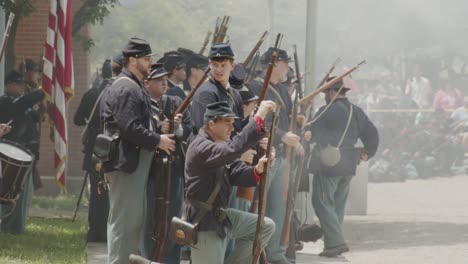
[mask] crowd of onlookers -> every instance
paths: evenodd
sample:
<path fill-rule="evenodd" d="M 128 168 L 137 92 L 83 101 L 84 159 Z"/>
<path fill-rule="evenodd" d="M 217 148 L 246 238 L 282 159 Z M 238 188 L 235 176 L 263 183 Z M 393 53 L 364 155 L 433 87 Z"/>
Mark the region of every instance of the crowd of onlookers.
<path fill-rule="evenodd" d="M 370 117 L 375 123 L 379 130 L 381 141 L 379 152 L 369 165 L 369 181 L 402 181 L 406 179 L 425 178 L 436 176 L 446 176 L 464 172 L 464 166 L 465 154 L 468 150 L 468 82 L 444 80 L 432 81 L 428 78 L 421 75 L 417 75 L 408 79 L 403 85 L 399 82 L 392 80 L 367 81 L 359 85 L 359 90 L 354 95 L 354 100 L 369 112 Z"/>

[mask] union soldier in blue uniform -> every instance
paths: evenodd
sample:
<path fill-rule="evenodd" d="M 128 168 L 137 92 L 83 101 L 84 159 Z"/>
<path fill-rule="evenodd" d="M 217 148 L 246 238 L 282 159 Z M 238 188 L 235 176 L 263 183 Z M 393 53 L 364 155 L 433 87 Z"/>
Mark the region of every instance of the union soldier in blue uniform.
<path fill-rule="evenodd" d="M 45 103 L 42 101 L 35 104 L 32 109 L 37 117 L 38 118 L 34 118 L 34 124 L 30 128 L 29 132 L 31 139 L 27 147 L 34 153 L 35 157 L 32 170 L 33 180 L 33 184 L 35 191 L 43 186 L 39 173 L 37 166 L 40 156 L 40 145 L 41 123 L 45 120 L 44 116 L 46 111 Z M 24 75 L 25 87 L 25 94 L 28 94 L 40 88 L 40 70 L 36 62 L 28 58 L 21 63 L 19 71 Z"/>
<path fill-rule="evenodd" d="M 256 166 L 249 166 L 239 159 L 240 155 L 257 144 L 264 135 L 264 118 L 269 111 L 273 110 L 275 106 L 273 102 L 267 101 L 262 102 L 256 116 L 248 119 L 248 123 L 240 133 L 230 139 L 233 128 L 234 119 L 238 118 L 226 101 L 208 104 L 204 117 L 204 124 L 189 146 L 185 165 L 186 199 L 185 214 L 189 223 L 200 219 L 198 227 L 198 242 L 192 250 L 192 263 L 252 263 L 252 245 L 255 235 L 255 228 L 257 220 L 257 215 L 241 211 L 227 207 L 233 185 L 242 186 L 255 186 L 260 178 L 267 160 L 264 156 Z M 271 219 L 265 218 L 263 230 L 261 232 L 263 248 L 265 246 L 273 232 L 275 225 Z M 227 237 L 236 240 L 236 247 L 224 262 L 227 241 Z M 207 204 L 208 199 L 215 192 L 212 204 Z M 203 215 L 197 216 L 201 208 L 207 212 Z"/>
<path fill-rule="evenodd" d="M 348 89 L 341 80 L 325 91 L 325 99 L 327 104 L 319 109 L 314 118 L 311 129 L 312 139 L 316 144 L 313 150 L 313 186 L 312 203 L 321 225 L 324 237 L 324 249 L 319 256 L 335 257 L 349 250 L 344 238 L 342 228 L 345 207 L 351 179 L 356 172 L 356 167 L 360 160 L 367 160 L 375 155 L 379 140 L 377 129 L 361 108 L 349 102 L 346 96 Z M 354 146 L 359 138 L 365 147 L 360 149 Z"/>
<path fill-rule="evenodd" d="M 183 88 L 185 92 L 189 92 L 197 85 L 200 80 L 204 75 L 204 72 L 208 66 L 208 58 L 202 55 L 198 54 L 192 54 L 188 59 L 186 63 L 186 77 L 187 77 L 183 82 Z"/>
<path fill-rule="evenodd" d="M 122 71 L 109 89 L 105 89 L 100 106 L 101 119 L 106 132 L 118 134 L 119 138 L 116 151 L 110 160 L 102 163 L 102 169 L 108 182 L 110 206 L 108 224 L 108 262 L 112 264 L 117 263 L 128 263 L 129 254 L 139 254 L 139 245 L 144 221 L 146 192 L 146 185 L 152 159 L 155 151 L 160 150 L 169 153 L 175 150 L 175 144 L 170 135 L 158 134 L 155 130 L 155 125 L 151 119 L 151 105 L 149 96 L 141 81 L 151 72 L 152 56 L 151 48 L 147 41 L 132 37 L 122 51 L 123 57 L 122 63 L 123 67 Z"/>
<path fill-rule="evenodd" d="M 167 119 L 173 111 L 181 105 L 182 101 L 178 96 L 169 96 L 165 94 L 168 88 L 167 81 L 168 72 L 164 69 L 163 64 L 157 64 L 152 65 L 152 72 L 144 82 L 149 95 L 151 99 L 151 105 L 152 115 L 155 119 L 155 131 L 160 134 L 167 134 L 169 129 L 169 120 Z M 173 216 L 181 217 L 181 212 L 183 199 L 184 175 L 184 167 L 185 157 L 181 145 L 188 137 L 192 133 L 188 111 L 174 117 L 174 133 L 177 144 L 176 150 L 173 154 L 174 160 L 172 164 L 170 179 L 170 205 L 167 222 L 169 223 Z M 145 219 L 143 251 L 143 255 L 150 258 L 154 245 L 153 235 L 154 229 L 154 222 L 164 220 L 153 218 L 156 205 L 155 200 L 157 190 L 162 193 L 165 186 L 160 179 L 165 176 L 159 174 L 160 168 L 152 168 L 148 179 L 147 190 L 147 212 Z M 172 241 L 167 241 L 164 262 L 168 264 L 180 263 L 180 246 Z M 160 154 L 161 160 L 165 156 Z"/>
<path fill-rule="evenodd" d="M 182 100 L 186 98 L 183 88 L 183 82 L 186 78 L 186 73 L 185 69 L 186 61 L 186 57 L 179 52 L 175 51 L 172 51 L 165 53 L 163 59 L 164 67 L 168 73 L 168 89 L 166 93 L 168 95 L 179 96 Z"/>
<path fill-rule="evenodd" d="M 278 55 L 276 64 L 273 69 L 270 81 L 270 85 L 265 98 L 273 101 L 281 107 L 278 126 L 276 130 L 276 136 L 275 147 L 277 151 L 277 157 L 276 162 L 270 173 L 270 182 L 266 212 L 266 215 L 274 220 L 276 224 L 276 228 L 275 232 L 266 248 L 266 254 L 269 262 L 277 264 L 289 263 L 285 256 L 285 249 L 280 246 L 280 241 L 286 207 L 286 196 L 288 184 L 283 184 L 289 180 L 284 178 L 285 162 L 285 145 L 291 146 L 299 154 L 303 153 L 303 149 L 299 142 L 299 136 L 289 130 L 290 117 L 292 112 L 293 104 L 288 92 L 288 87 L 282 83 L 286 80 L 289 69 L 288 62 L 291 60 L 286 51 L 280 49 Z M 262 73 L 249 83 L 248 86 L 254 94 L 260 95 L 264 82 L 264 78 L 273 54 L 273 48 L 270 48 L 261 56 L 260 61 L 262 65 Z"/>
<path fill-rule="evenodd" d="M 37 150 L 37 135 L 35 127 L 40 118 L 38 112 L 33 109 L 33 106 L 42 101 L 44 97 L 42 90 L 37 89 L 25 95 L 25 87 L 23 75 L 13 69 L 5 78 L 5 95 L 0 96 L 0 123 L 7 123 L 11 121 L 11 131 L 7 134 L 3 136 L 3 138 L 20 144 L 29 149 L 34 154 Z M 26 222 L 33 191 L 33 184 L 32 175 L 27 175 L 25 182 L 24 187 L 19 199 L 13 209 L 11 205 L 6 205 L 2 207 L 2 217 L 1 228 L 2 232 L 17 233 L 23 233 L 25 230 Z"/>
<path fill-rule="evenodd" d="M 243 116 L 242 99 L 238 91 L 230 87 L 229 80 L 230 74 L 234 67 L 234 54 L 229 44 L 213 44 L 210 50 L 209 64 L 211 71 L 207 79 L 198 89 L 193 96 L 190 114 L 193 128 L 195 135 L 198 131 L 198 129 L 202 127 L 204 123 L 204 115 L 207 105 L 214 102 L 227 101 L 236 116 L 242 118 Z M 242 119 L 237 119 L 234 124 L 234 133 L 241 131 L 243 126 Z"/>
<path fill-rule="evenodd" d="M 99 110 L 100 97 L 106 87 L 111 85 L 112 79 L 111 60 L 106 60 L 103 64 L 100 82 L 95 85 L 85 92 L 81 100 L 74 117 L 74 123 L 78 126 L 87 126 L 83 141 L 84 155 L 82 168 L 88 173 L 91 185 L 88 218 L 88 225 L 87 242 L 107 242 L 107 221 L 109 209 L 109 201 L 107 189 L 101 189 L 100 194 L 98 191 L 98 185 L 100 178 L 99 168 L 97 168 L 97 159 L 93 157 L 93 150 L 97 135 L 102 132 L 101 120 Z"/>

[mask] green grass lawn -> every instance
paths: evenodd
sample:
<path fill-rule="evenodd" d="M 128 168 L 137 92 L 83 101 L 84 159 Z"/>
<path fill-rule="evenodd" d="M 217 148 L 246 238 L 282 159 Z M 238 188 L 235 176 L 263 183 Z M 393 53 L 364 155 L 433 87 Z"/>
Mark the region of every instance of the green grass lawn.
<path fill-rule="evenodd" d="M 15 235 L 0 233 L 0 263 L 22 263 L 47 264 L 51 263 L 64 264 L 86 263 L 86 242 L 85 238 L 86 230 L 86 223 L 83 219 L 72 222 L 68 219 L 31 217 L 28 220 L 27 229 L 25 234 Z"/>

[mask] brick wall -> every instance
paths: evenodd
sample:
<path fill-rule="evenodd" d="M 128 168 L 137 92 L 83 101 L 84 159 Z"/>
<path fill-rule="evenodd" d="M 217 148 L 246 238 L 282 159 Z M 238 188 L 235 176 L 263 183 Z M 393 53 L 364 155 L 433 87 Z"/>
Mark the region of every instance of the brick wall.
<path fill-rule="evenodd" d="M 90 72 L 90 61 L 89 54 L 82 49 L 80 43 L 74 43 L 73 50 L 75 85 L 75 95 L 70 102 L 67 109 L 67 117 L 69 144 L 68 174 L 69 178 L 80 176 L 84 174 L 81 169 L 82 157 L 80 139 L 81 128 L 77 128 L 73 123 L 73 117 L 82 96 L 89 84 Z M 23 58 L 30 58 L 38 62 L 43 53 L 43 48 L 46 36 L 46 32 L 48 21 L 49 1 L 43 0 L 33 0 L 35 11 L 28 17 L 23 18 L 18 27 L 15 46 L 16 58 L 17 63 L 20 64 Z M 40 156 L 41 156 L 38 168 L 40 172 L 41 176 L 50 176 L 54 175 L 53 160 L 53 144 L 49 138 L 50 132 L 50 127 L 48 122 L 43 122 L 42 128 Z M 82 1 L 74 1 L 73 10 L 77 10 Z M 89 27 L 83 29 L 82 34 L 89 35 Z"/>

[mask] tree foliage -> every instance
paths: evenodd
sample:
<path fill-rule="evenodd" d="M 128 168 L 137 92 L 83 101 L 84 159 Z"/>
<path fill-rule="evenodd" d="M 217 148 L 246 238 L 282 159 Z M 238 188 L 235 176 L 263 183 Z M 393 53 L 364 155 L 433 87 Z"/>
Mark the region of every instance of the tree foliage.
<path fill-rule="evenodd" d="M 119 0 L 82 0 L 83 3 L 81 4 L 79 9 L 74 12 L 72 31 L 74 39 L 82 43 L 83 48 L 88 49 L 92 47 L 94 43 L 93 40 L 84 36 L 79 34 L 80 31 L 85 25 L 90 24 L 103 23 L 105 17 L 110 14 L 110 8 L 112 8 L 119 4 Z M 13 69 L 15 64 L 15 46 L 14 48 L 17 27 L 20 20 L 24 17 L 34 14 L 35 8 L 32 0 L 0 0 L 0 6 L 4 9 L 7 16 L 11 13 L 15 13 L 15 19 L 11 29 L 10 36 L 7 45 L 5 60 L 5 67 L 7 71 Z"/>

